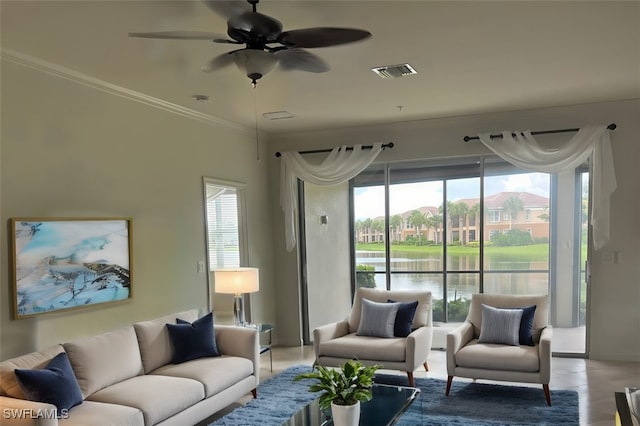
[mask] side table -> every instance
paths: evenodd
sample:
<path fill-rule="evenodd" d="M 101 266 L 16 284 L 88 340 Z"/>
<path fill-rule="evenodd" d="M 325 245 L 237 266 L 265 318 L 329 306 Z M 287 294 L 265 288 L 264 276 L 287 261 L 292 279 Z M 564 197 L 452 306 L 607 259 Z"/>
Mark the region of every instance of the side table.
<path fill-rule="evenodd" d="M 259 335 L 260 343 L 260 347 L 259 351 L 261 355 L 269 351 L 270 363 L 270 371 L 273 372 L 272 345 L 272 335 L 273 325 L 269 324 L 259 323 L 261 324 L 252 324 L 248 323 L 244 325 L 245 327 L 254 328 L 258 331 Z"/>

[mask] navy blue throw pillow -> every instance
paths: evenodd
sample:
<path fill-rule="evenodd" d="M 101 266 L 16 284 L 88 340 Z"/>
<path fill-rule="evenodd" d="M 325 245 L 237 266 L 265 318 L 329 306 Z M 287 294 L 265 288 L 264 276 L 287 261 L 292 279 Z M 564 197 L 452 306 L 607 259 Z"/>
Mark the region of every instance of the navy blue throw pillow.
<path fill-rule="evenodd" d="M 66 411 L 83 402 L 83 397 L 76 378 L 67 356 L 66 352 L 62 352 L 51 359 L 44 369 L 14 369 L 17 381 L 28 399 L 32 401 L 42 402 L 52 404 L 57 407 L 57 413 L 58 417 L 62 416 L 61 410 Z"/>
<path fill-rule="evenodd" d="M 394 337 L 407 337 L 412 331 L 412 326 L 416 310 L 418 305 L 418 301 L 413 301 L 415 302 L 401 303 L 398 309 L 394 326 Z M 396 303 L 396 302 L 388 298 L 388 303 Z"/>
<path fill-rule="evenodd" d="M 519 336 L 519 343 L 522 345 L 534 346 L 533 337 L 533 323 L 536 305 L 526 307 L 522 308 L 523 312 L 520 325 Z"/>
<path fill-rule="evenodd" d="M 166 324 L 169 335 L 173 348 L 173 356 L 172 363 L 177 364 L 204 357 L 213 357 L 220 356 L 215 340 L 215 335 L 213 325 L 213 314 L 211 312 L 192 323 L 178 318 L 176 320 L 177 324 Z"/>

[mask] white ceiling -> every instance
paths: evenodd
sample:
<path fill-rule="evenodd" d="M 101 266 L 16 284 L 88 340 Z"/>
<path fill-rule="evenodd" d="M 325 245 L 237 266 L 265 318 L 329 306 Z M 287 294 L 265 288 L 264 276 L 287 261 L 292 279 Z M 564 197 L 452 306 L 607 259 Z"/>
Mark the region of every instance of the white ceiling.
<path fill-rule="evenodd" d="M 373 38 L 353 44 L 310 50 L 330 63 L 331 71 L 323 74 L 275 70 L 259 81 L 257 89 L 252 89 L 248 78 L 234 66 L 212 73 L 202 73 L 199 68 L 213 57 L 235 47 L 203 41 L 138 39 L 128 37 L 129 32 L 180 30 L 226 33 L 226 21 L 199 1 L 132 0 L 16 1 L 0 0 L 2 55 L 29 59 L 47 67 L 59 67 L 204 114 L 220 121 L 254 127 L 255 113 L 286 110 L 297 116 L 292 119 L 269 121 L 259 116 L 258 125 L 262 131 L 276 132 L 434 118 L 625 99 L 640 98 L 640 1 L 361 1 L 261 0 L 257 10 L 281 21 L 285 30 L 322 26 L 351 27 L 369 30 Z M 383 81 L 370 70 L 374 66 L 410 63 L 420 74 Z M 192 95 L 209 95 L 211 101 L 205 104 L 194 102 Z"/>

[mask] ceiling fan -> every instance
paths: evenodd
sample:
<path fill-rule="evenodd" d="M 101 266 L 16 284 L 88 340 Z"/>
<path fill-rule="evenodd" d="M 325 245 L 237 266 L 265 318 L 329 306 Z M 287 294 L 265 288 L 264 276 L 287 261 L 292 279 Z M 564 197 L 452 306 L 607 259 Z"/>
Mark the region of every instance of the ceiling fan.
<path fill-rule="evenodd" d="M 174 31 L 135 33 L 129 33 L 130 37 L 161 39 L 208 40 L 218 43 L 245 45 L 244 48 L 224 53 L 213 58 L 201 69 L 205 72 L 210 72 L 234 63 L 247 74 L 255 88 L 256 81 L 272 70 L 278 64 L 282 70 L 298 70 L 316 73 L 327 72 L 330 68 L 326 61 L 305 49 L 333 46 L 350 43 L 369 38 L 371 33 L 364 30 L 352 28 L 316 27 L 287 31 L 283 31 L 283 24 L 276 19 L 257 12 L 258 0 L 238 0 L 232 1 L 202 0 L 210 9 L 227 19 L 227 34 L 229 38 L 215 33 L 194 31 Z"/>

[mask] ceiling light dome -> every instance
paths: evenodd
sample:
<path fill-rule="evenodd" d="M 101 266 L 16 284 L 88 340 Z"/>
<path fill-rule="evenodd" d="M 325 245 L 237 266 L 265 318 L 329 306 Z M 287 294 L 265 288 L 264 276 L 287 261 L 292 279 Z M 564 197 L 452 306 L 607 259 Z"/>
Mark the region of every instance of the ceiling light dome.
<path fill-rule="evenodd" d="M 255 49 L 242 49 L 233 53 L 233 59 L 238 68 L 245 72 L 247 76 L 252 80 L 252 84 L 255 85 L 256 81 L 271 71 L 279 61 L 275 54 L 266 51 Z"/>

